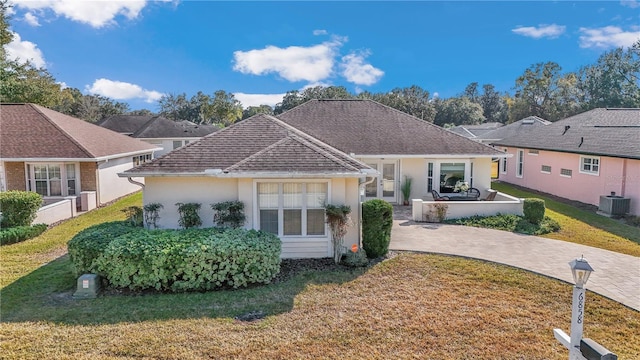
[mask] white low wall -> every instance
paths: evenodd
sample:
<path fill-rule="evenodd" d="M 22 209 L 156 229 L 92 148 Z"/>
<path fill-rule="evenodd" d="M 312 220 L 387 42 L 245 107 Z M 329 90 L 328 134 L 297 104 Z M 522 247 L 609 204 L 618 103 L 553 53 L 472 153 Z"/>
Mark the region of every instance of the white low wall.
<path fill-rule="evenodd" d="M 502 193 L 498 193 L 494 201 L 424 201 L 420 199 L 416 199 L 412 200 L 412 217 L 414 221 L 428 221 L 430 222 L 437 221 L 436 208 L 446 206 L 446 214 L 443 220 L 469 217 L 474 215 L 485 216 L 490 216 L 500 214 L 508 214 L 523 215 L 523 204 L 524 200 Z"/>
<path fill-rule="evenodd" d="M 36 224 L 43 223 L 48 225 L 67 219 L 74 217 L 77 213 L 76 212 L 76 204 L 75 197 L 67 197 L 67 198 L 51 204 L 44 206 L 37 211 L 35 219 L 33 223 Z"/>

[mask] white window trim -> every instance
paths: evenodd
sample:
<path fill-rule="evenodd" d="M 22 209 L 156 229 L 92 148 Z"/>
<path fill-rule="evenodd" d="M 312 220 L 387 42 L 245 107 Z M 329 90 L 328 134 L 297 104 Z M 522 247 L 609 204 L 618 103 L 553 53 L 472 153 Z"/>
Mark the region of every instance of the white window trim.
<path fill-rule="evenodd" d="M 548 166 L 546 165 L 541 165 L 541 170 L 540 172 L 544 174 L 551 174 L 551 171 L 546 171 L 542 170 L 542 166 Z"/>
<path fill-rule="evenodd" d="M 68 196 L 80 196 L 81 188 L 80 162 L 24 162 L 25 176 L 25 189 L 31 189 L 32 192 L 35 192 L 35 179 L 34 166 L 41 165 L 56 165 L 60 167 L 61 195 L 45 196 L 43 194 L 43 198 L 62 198 Z M 71 165 L 72 163 L 75 167 L 75 195 L 69 195 L 67 185 L 69 180 L 66 175 L 66 165 Z"/>
<path fill-rule="evenodd" d="M 473 186 L 473 182 L 471 170 L 471 159 L 431 159 L 427 161 L 427 166 L 425 172 L 428 176 L 428 162 L 433 162 L 433 183 L 432 185 L 433 189 L 441 193 L 440 183 L 441 163 L 464 163 L 465 165 L 464 179 L 469 182 L 469 186 Z M 428 189 L 428 183 L 425 183 L 425 189 Z"/>
<path fill-rule="evenodd" d="M 601 165 L 600 157 L 598 156 L 588 156 L 582 155 L 580 156 L 579 165 L 579 173 L 595 176 L 599 176 L 599 172 Z M 583 170 L 583 166 L 585 158 L 586 159 L 590 159 L 599 161 L 598 162 L 598 166 L 597 164 L 598 170 L 596 171 L 587 171 Z M 591 164 L 591 167 L 593 167 L 593 164 Z"/>
<path fill-rule="evenodd" d="M 568 175 L 562 174 L 562 169 L 564 168 L 561 168 L 560 171 L 559 175 L 562 177 L 568 178 L 572 178 L 572 175 Z M 565 169 L 567 170 L 571 170 L 572 173 L 572 170 L 570 169 Z"/>
<path fill-rule="evenodd" d="M 523 178 L 524 174 L 524 149 L 517 149 L 516 154 L 516 177 L 519 178 Z M 519 155 L 522 154 L 522 157 Z"/>
<path fill-rule="evenodd" d="M 280 184 L 289 183 L 327 183 L 327 203 L 330 203 L 331 195 L 331 181 L 326 179 L 253 179 L 253 229 L 260 230 L 260 210 L 258 200 L 258 194 L 257 183 L 276 183 Z M 277 236 L 283 240 L 293 239 L 297 240 L 306 239 L 318 240 L 319 239 L 330 239 L 330 230 L 327 224 L 325 223 L 325 235 L 283 235 L 284 225 L 282 186 L 279 186 L 278 203 L 278 232 Z M 306 231 L 306 212 L 303 211 L 302 228 L 304 234 Z M 303 209 L 307 209 L 305 203 Z"/>
<path fill-rule="evenodd" d="M 534 156 L 538 156 L 539 155 L 539 151 L 538 153 L 533 153 L 530 151 L 537 151 L 539 150 L 529 149 L 527 152 L 528 155 Z"/>
<path fill-rule="evenodd" d="M 501 159 L 500 164 L 500 173 L 503 174 L 507 174 L 507 166 L 508 164 L 507 157 L 505 157 Z M 507 152 L 506 148 L 505 151 L 506 152 Z"/>

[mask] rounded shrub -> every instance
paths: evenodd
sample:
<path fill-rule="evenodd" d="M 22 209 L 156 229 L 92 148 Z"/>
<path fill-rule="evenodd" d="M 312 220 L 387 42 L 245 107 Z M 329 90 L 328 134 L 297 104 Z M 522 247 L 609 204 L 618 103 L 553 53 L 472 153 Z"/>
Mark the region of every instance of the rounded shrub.
<path fill-rule="evenodd" d="M 21 226 L 30 226 L 35 218 L 38 210 L 42 204 L 42 196 L 34 192 L 22 191 L 14 191 L 0 192 L 0 211 L 2 214 L 0 222 L 0 227 L 5 228 Z"/>
<path fill-rule="evenodd" d="M 32 226 L 20 226 L 0 229 L 0 245 L 6 245 L 21 242 L 38 236 L 46 230 L 48 226 L 45 224 L 35 224 Z"/>
<path fill-rule="evenodd" d="M 140 230 L 119 236 L 108 244 L 95 262 L 98 273 L 106 278 L 112 286 L 137 290 L 152 289 L 175 292 L 208 290 L 221 287 L 231 287 L 236 288 L 255 283 L 269 283 L 280 270 L 281 241 L 276 235 L 255 230 L 206 228 L 206 229 L 172 230 Z"/>
<path fill-rule="evenodd" d="M 393 208 L 391 204 L 381 199 L 373 199 L 363 203 L 362 208 L 362 216 L 363 220 L 362 229 L 363 235 L 362 244 L 366 253 L 369 258 L 376 258 L 387 254 L 390 241 L 392 225 L 393 225 Z"/>
<path fill-rule="evenodd" d="M 96 273 L 97 270 L 94 264 L 95 260 L 100 257 L 109 243 L 118 237 L 128 233 L 136 231 L 141 229 L 131 225 L 129 221 L 118 221 L 105 223 L 90 227 L 83 230 L 74 236 L 67 244 L 69 254 L 75 276 L 87 273 Z"/>
<path fill-rule="evenodd" d="M 544 218 L 545 212 L 545 204 L 544 200 L 537 198 L 525 198 L 523 206 L 523 214 L 525 219 L 529 222 L 536 225 L 541 223 Z"/>

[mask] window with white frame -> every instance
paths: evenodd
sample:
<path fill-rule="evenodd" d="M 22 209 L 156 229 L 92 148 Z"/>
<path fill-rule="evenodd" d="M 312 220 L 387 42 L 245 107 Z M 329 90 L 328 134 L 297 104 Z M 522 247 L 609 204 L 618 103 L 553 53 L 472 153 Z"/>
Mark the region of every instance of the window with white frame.
<path fill-rule="evenodd" d="M 522 178 L 523 176 L 524 155 L 524 150 L 518 148 L 517 152 L 517 156 L 516 173 L 516 177 Z"/>
<path fill-rule="evenodd" d="M 146 154 L 142 155 L 135 156 L 131 159 L 133 160 L 133 165 L 136 166 L 143 164 L 152 160 L 152 155 L 150 154 Z"/>
<path fill-rule="evenodd" d="M 564 177 L 572 177 L 572 170 L 568 169 L 561 168 L 560 171 L 560 175 Z"/>
<path fill-rule="evenodd" d="M 599 173 L 599 165 L 600 159 L 599 157 L 581 156 L 580 159 L 580 172 L 594 175 L 598 175 Z"/>
<path fill-rule="evenodd" d="M 68 196 L 78 195 L 79 189 L 79 184 L 76 164 L 52 163 L 26 163 L 27 189 L 35 192 L 45 197 Z"/>
<path fill-rule="evenodd" d="M 550 174 L 551 172 L 551 166 L 547 165 L 541 165 L 541 172 L 543 173 Z"/>
<path fill-rule="evenodd" d="M 326 230 L 324 206 L 328 196 L 328 182 L 283 183 L 273 182 L 257 182 L 257 189 L 259 228 L 264 231 L 270 232 L 282 236 L 326 236 Z"/>
<path fill-rule="evenodd" d="M 507 172 L 507 157 L 505 157 L 501 159 L 501 169 L 500 169 L 502 174 L 506 174 Z M 507 152 L 507 149 L 504 149 L 505 152 Z"/>

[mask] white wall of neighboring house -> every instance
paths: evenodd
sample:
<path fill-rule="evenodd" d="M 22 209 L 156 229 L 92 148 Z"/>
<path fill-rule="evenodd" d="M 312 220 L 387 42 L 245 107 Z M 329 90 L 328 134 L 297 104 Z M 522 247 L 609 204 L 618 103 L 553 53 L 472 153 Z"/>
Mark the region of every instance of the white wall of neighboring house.
<path fill-rule="evenodd" d="M 4 166 L 4 162 L 2 161 L 0 161 L 0 192 L 6 191 L 6 180 Z"/>
<path fill-rule="evenodd" d="M 154 158 L 157 158 L 168 153 L 169 152 L 175 149 L 174 146 L 174 142 L 180 142 L 180 147 L 194 141 L 201 139 L 197 137 L 192 138 L 185 138 L 165 139 L 140 138 L 138 139 L 148 143 L 162 148 L 162 150 L 154 151 Z"/>
<path fill-rule="evenodd" d="M 345 238 L 345 246 L 349 247 L 353 244 L 358 243 L 360 231 L 359 216 L 359 205 L 358 178 L 351 178 L 319 179 L 315 180 L 303 179 L 272 179 L 193 177 L 148 177 L 145 182 L 144 199 L 144 204 L 159 203 L 165 207 L 159 211 L 160 218 L 158 222 L 161 228 L 179 228 L 178 221 L 179 215 L 175 204 L 179 202 L 186 203 L 193 202 L 201 204 L 200 216 L 204 227 L 214 226 L 213 219 L 214 212 L 211 208 L 211 204 L 224 201 L 239 200 L 244 203 L 246 216 L 245 229 L 259 229 L 259 223 L 257 219 L 257 182 L 299 182 L 328 181 L 328 189 L 329 203 L 337 205 L 345 204 L 351 207 L 354 224 L 349 230 Z M 332 251 L 329 228 L 322 237 L 282 237 L 282 258 L 290 258 L 314 257 L 319 258 L 332 256 Z"/>
<path fill-rule="evenodd" d="M 120 178 L 117 174 L 133 168 L 133 164 L 132 155 L 100 162 L 98 166 L 98 181 L 97 185 L 98 191 L 98 204 L 103 204 L 134 192 L 141 190 L 140 186 L 131 183 L 125 178 Z M 134 178 L 134 180 L 139 182 L 144 183 L 144 178 Z"/>
<path fill-rule="evenodd" d="M 509 147 L 507 151 L 515 156 L 508 159 L 506 172 L 501 171 L 499 179 L 506 182 L 573 200 L 598 206 L 600 195 L 608 195 L 612 192 L 631 199 L 630 208 L 630 214 L 640 215 L 640 160 L 616 158 L 615 157 L 599 156 L 599 174 L 592 174 L 581 171 L 581 154 L 567 153 L 540 150 L 532 153 L 529 149 L 524 149 L 523 176 L 518 178 L 516 171 L 518 149 Z M 543 171 L 543 165 L 547 171 Z"/>

